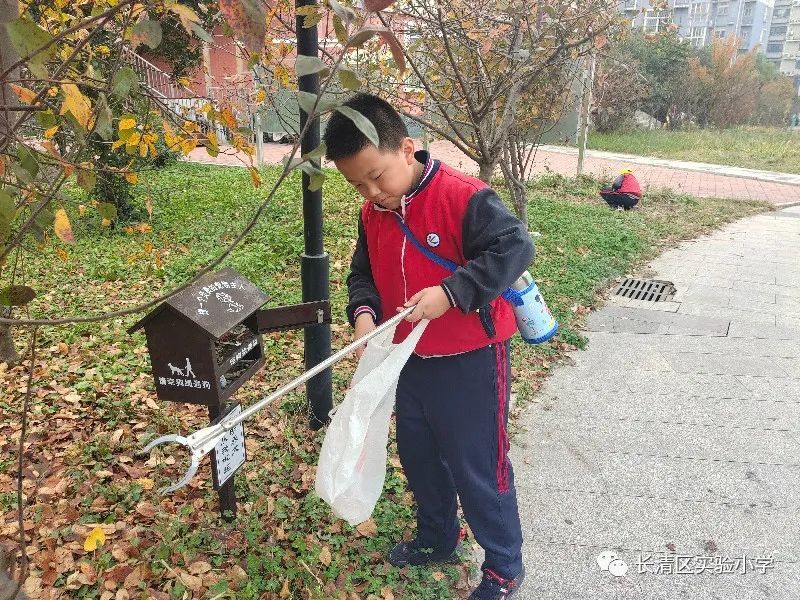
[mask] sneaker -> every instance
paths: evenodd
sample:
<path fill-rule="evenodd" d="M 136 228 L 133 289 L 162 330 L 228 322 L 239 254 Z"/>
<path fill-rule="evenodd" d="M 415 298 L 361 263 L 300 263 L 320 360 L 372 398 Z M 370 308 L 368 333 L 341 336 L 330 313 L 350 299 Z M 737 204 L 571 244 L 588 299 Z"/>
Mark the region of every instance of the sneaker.
<path fill-rule="evenodd" d="M 615 210 L 618 211 L 623 211 L 625 210 L 623 206 L 619 205 L 620 206 L 617 206 Z"/>
<path fill-rule="evenodd" d="M 490 569 L 484 569 L 481 584 L 469 595 L 469 600 L 503 600 L 509 598 L 514 595 L 521 585 L 525 576 L 525 569 L 524 565 L 521 571 L 514 579 L 504 579 Z"/>
<path fill-rule="evenodd" d="M 416 540 L 402 541 L 396 544 L 389 552 L 387 558 L 388 562 L 395 567 L 418 566 L 435 563 L 448 564 L 454 564 L 459 562 L 460 558 L 457 553 L 458 547 L 449 553 L 445 553 L 428 548 L 421 548 L 416 545 Z"/>

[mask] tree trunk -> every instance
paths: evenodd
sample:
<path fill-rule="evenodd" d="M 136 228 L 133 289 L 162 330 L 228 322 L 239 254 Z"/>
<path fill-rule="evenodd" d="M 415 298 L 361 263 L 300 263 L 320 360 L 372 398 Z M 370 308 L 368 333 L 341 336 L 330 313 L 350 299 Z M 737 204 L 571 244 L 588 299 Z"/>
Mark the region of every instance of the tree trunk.
<path fill-rule="evenodd" d="M 479 162 L 479 179 L 487 184 L 491 184 L 491 180 L 497 165 L 497 161 L 490 162 L 492 163 Z"/>
<path fill-rule="evenodd" d="M 6 362 L 11 367 L 20 360 L 20 356 L 16 351 L 13 340 L 11 336 L 9 325 L 0 325 L 0 363 Z"/>
<path fill-rule="evenodd" d="M 0 0 L 0 72 L 4 72 L 10 66 L 20 59 L 10 42 L 5 25 L 19 16 L 19 0 Z M 20 358 L 15 349 L 9 325 L 0 325 L 0 362 L 5 362 L 11 365 L 16 364 Z M 0 112 L 0 139 L 6 138 L 19 117 L 20 112 L 4 110 Z M 16 96 L 5 82 L 0 82 L 0 104 L 7 106 L 16 106 L 19 102 Z M 7 79 L 14 80 L 19 80 L 19 69 L 15 69 Z M 10 316 L 11 308 L 0 310 L 0 314 L 4 317 Z"/>

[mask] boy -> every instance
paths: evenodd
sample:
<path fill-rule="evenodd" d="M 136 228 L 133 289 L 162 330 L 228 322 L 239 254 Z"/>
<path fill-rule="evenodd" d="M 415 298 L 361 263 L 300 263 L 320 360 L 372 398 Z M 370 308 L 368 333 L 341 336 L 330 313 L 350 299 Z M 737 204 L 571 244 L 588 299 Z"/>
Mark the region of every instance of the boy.
<path fill-rule="evenodd" d="M 481 181 L 460 173 L 414 149 L 414 143 L 398 113 L 388 103 L 375 96 L 360 93 L 344 103 L 372 121 L 379 135 L 380 145 L 376 148 L 345 115 L 333 113 L 324 134 L 328 157 L 366 200 L 361 208 L 357 241 L 348 278 L 348 318 L 359 338 L 406 305 L 417 308 L 396 330 L 395 343 L 405 338 L 419 319 L 431 320 L 399 380 L 396 398 L 397 441 L 400 460 L 417 504 L 417 534 L 411 542 L 399 541 L 389 553 L 388 561 L 397 567 L 456 561 L 460 534 L 456 498 L 458 493 L 465 516 L 478 542 L 486 550 L 482 581 L 469 598 L 476 600 L 506 599 L 518 589 L 524 577 L 521 549 L 522 539 L 512 468 L 508 459 L 509 339 L 517 329 L 512 309 L 499 295 L 525 271 L 535 252 L 526 227 L 507 210 L 497 195 Z M 404 222 L 416 238 L 436 254 L 460 265 L 454 273 L 429 258 L 406 237 L 400 223 Z"/>
<path fill-rule="evenodd" d="M 600 192 L 601 195 L 611 208 L 618 210 L 629 210 L 637 205 L 641 198 L 641 189 L 638 181 L 635 177 L 630 169 L 623 169 L 613 182 L 611 188 L 603 188 Z"/>

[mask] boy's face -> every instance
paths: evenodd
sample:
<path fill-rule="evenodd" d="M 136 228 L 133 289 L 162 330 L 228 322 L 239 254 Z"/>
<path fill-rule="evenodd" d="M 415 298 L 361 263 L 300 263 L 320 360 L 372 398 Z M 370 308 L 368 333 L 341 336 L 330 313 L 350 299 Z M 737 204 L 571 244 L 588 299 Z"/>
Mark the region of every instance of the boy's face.
<path fill-rule="evenodd" d="M 401 199 L 409 190 L 414 180 L 416 159 L 414 157 L 415 148 L 413 138 L 405 137 L 399 150 L 395 151 L 380 150 L 370 143 L 354 155 L 333 161 L 337 168 L 364 198 L 387 209 L 394 210 L 400 207 Z"/>

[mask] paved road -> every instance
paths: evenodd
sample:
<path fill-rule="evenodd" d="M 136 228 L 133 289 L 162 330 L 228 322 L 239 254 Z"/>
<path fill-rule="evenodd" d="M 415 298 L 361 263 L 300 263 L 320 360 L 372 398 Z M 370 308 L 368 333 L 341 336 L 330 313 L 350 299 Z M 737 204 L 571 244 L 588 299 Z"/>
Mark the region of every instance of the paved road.
<path fill-rule="evenodd" d="M 654 278 L 672 280 L 678 291 L 671 303 L 611 302 L 588 318 L 588 350 L 572 354 L 573 365 L 559 367 L 519 422 L 527 431 L 518 435 L 512 451 L 525 536 L 527 579 L 519 600 L 800 599 L 800 287 L 800 211 L 799 207 L 744 219 L 706 237 L 684 243 L 651 262 Z M 603 551 L 613 551 L 629 567 L 624 576 L 601 570 L 596 560 Z M 745 573 L 711 574 L 715 566 L 741 571 L 745 556 Z M 702 571 L 698 574 L 670 573 L 670 569 Z"/>

